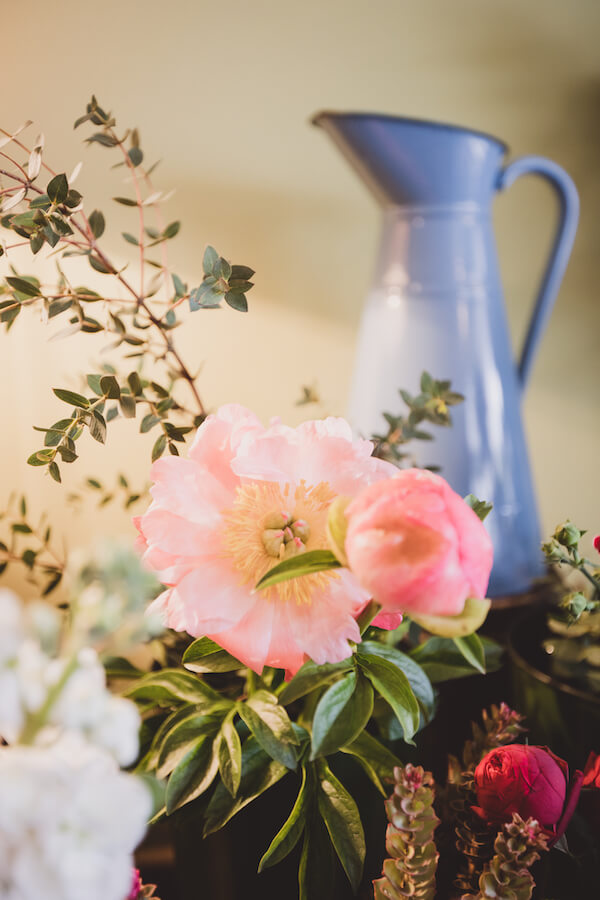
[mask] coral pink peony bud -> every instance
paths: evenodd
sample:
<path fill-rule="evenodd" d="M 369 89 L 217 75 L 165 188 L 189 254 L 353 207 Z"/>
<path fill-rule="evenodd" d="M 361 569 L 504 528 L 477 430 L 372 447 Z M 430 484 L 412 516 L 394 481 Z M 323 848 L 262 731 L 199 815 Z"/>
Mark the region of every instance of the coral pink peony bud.
<path fill-rule="evenodd" d="M 346 509 L 348 524 L 344 547 L 350 569 L 386 613 L 405 611 L 417 615 L 453 616 L 461 614 L 467 597 L 484 598 L 492 565 L 492 544 L 482 522 L 464 500 L 454 492 L 443 478 L 425 470 L 408 469 L 400 471 L 395 477 L 371 485 L 359 493 Z"/>
<path fill-rule="evenodd" d="M 481 761 L 475 771 L 475 785 L 479 807 L 472 808 L 480 817 L 493 824 L 500 824 L 511 820 L 513 813 L 517 813 L 524 819 L 531 817 L 537 820 L 551 838 L 553 844 L 564 831 L 574 811 L 581 788 L 582 773 L 577 771 L 568 793 L 568 764 L 545 747 L 513 744 L 490 751 Z"/>

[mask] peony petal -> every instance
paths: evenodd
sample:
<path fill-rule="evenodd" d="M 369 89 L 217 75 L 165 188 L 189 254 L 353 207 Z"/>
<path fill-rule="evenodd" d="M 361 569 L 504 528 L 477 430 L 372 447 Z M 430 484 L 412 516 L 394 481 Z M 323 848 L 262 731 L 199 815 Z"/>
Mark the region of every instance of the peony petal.
<path fill-rule="evenodd" d="M 199 557 L 207 544 L 214 548 L 214 530 L 185 519 L 153 504 L 142 520 L 143 533 L 147 542 L 152 548 L 156 547 L 165 553 L 173 555 L 173 563 L 179 557 Z"/>
<path fill-rule="evenodd" d="M 216 563 L 206 563 L 185 575 L 174 589 L 174 595 L 186 610 L 185 630 L 194 637 L 228 629 L 240 622 L 256 604 L 259 595 L 252 595 L 247 586 L 241 586 L 238 582 L 236 573 L 220 561 Z"/>
<path fill-rule="evenodd" d="M 209 415 L 199 428 L 189 452 L 189 458 L 199 463 L 227 488 L 232 491 L 239 481 L 231 467 L 232 460 L 246 434 L 253 432 L 261 433 L 265 430 L 257 417 L 249 410 L 239 405 L 231 404 L 221 407 L 216 415 Z"/>
<path fill-rule="evenodd" d="M 337 662 L 347 658 L 353 653 L 348 641 L 360 642 L 360 633 L 355 617 L 364 606 L 364 593 L 349 572 L 340 571 L 337 578 L 330 581 L 326 588 L 314 593 L 310 604 L 287 604 L 289 628 L 293 631 L 296 643 L 303 652 L 316 663 Z"/>
<path fill-rule="evenodd" d="M 221 510 L 231 505 L 234 499 L 234 491 L 226 487 L 206 469 L 194 460 L 171 456 L 161 458 L 152 465 L 151 476 L 154 482 L 150 492 L 157 505 L 192 522 L 211 528 L 217 527 L 221 518 Z"/>
<path fill-rule="evenodd" d="M 210 638 L 258 674 L 262 672 L 264 666 L 269 664 L 268 659 L 268 652 L 271 640 L 275 610 L 275 604 L 258 595 L 252 595 L 253 604 L 247 615 L 232 628 L 208 634 Z"/>

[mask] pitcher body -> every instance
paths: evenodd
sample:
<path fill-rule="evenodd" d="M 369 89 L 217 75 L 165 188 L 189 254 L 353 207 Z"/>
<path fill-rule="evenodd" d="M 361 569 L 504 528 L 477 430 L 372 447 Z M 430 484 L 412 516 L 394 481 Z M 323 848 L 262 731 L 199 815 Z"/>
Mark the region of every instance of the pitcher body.
<path fill-rule="evenodd" d="M 563 209 L 563 221 L 537 304 L 520 365 L 515 364 L 505 312 L 491 217 L 493 195 L 511 170 L 502 168 L 506 147 L 494 138 L 470 130 L 381 116 L 324 114 L 317 119 L 330 133 L 384 206 L 382 238 L 373 283 L 362 315 L 351 392 L 349 418 L 357 432 L 366 436 L 385 430 L 382 412 L 397 414 L 403 411 L 399 387 L 416 394 L 423 369 L 435 378 L 452 380 L 452 389 L 465 395 L 465 403 L 452 408 L 453 427 L 435 430 L 435 443 L 414 448 L 422 464 L 436 463 L 455 491 L 492 502 L 495 508 L 486 521 L 494 546 L 494 566 L 489 592 L 492 597 L 525 591 L 544 570 L 537 510 L 520 410 L 522 391 L 537 340 L 555 294 L 572 243 L 577 209 Z M 577 195 L 568 176 L 548 161 L 528 157 L 528 171 L 537 171 L 556 184 L 556 169 L 573 190 L 567 199 L 576 205 Z"/>

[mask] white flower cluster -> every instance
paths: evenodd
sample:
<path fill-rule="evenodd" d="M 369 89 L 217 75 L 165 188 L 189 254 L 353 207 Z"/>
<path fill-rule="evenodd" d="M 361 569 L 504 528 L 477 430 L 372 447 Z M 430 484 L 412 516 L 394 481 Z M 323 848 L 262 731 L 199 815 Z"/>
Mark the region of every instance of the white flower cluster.
<path fill-rule="evenodd" d="M 44 728 L 40 733 L 39 739 L 47 739 L 47 727 L 54 727 L 57 733 L 80 732 L 94 744 L 103 748 L 112 754 L 120 765 L 129 765 L 137 757 L 140 720 L 135 704 L 113 695 L 107 690 L 104 670 L 94 650 L 86 647 L 77 653 L 77 667 L 69 677 L 59 697 L 49 710 Z M 61 658 L 53 659 L 44 652 L 38 638 L 29 635 L 21 605 L 17 597 L 3 589 L 0 593 L 0 735 L 10 744 L 18 740 L 28 718 L 41 709 L 50 691 L 61 679 L 68 661 Z"/>
<path fill-rule="evenodd" d="M 140 720 L 134 703 L 112 695 L 107 688 L 104 670 L 94 650 L 84 647 L 65 657 L 56 655 L 59 621 L 39 610 L 27 611 L 10 591 L 0 590 L 0 735 L 8 744 L 0 747 L 0 900 L 125 900 L 130 890 L 132 875 L 132 852 L 143 836 L 152 808 L 151 793 L 140 778 L 121 772 L 118 766 L 132 763 L 137 755 Z"/>
<path fill-rule="evenodd" d="M 151 813 L 151 796 L 142 781 L 120 771 L 113 758 L 72 733 L 64 736 L 48 747 L 16 746 L 0 749 L 0 897 L 4 900 L 122 900 L 128 896 L 132 878 L 132 853 L 144 834 L 146 821 Z"/>

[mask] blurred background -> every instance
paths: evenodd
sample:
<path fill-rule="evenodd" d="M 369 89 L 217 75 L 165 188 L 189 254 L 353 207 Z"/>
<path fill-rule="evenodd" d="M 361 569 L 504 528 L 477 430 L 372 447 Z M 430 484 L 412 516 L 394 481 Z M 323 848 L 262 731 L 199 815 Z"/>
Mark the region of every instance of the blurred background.
<path fill-rule="evenodd" d="M 120 232 L 134 229 L 135 213 L 110 201 L 130 189 L 105 149 L 81 144 L 86 134 L 71 127 L 92 94 L 116 116 L 118 131 L 137 125 L 147 161 L 162 160 L 153 178 L 157 189 L 176 189 L 164 212 L 167 221 L 182 220 L 182 234 L 169 245 L 170 262 L 185 282 L 200 283 L 203 247 L 210 242 L 223 256 L 257 270 L 247 316 L 228 309 L 196 313 L 175 336 L 191 369 L 202 367 L 199 388 L 208 407 L 235 400 L 251 407 L 264 419 L 276 414 L 292 425 L 307 417 L 345 413 L 357 328 L 379 241 L 380 210 L 326 136 L 308 121 L 320 109 L 368 111 L 440 120 L 490 132 L 508 143 L 511 157 L 531 152 L 552 158 L 571 174 L 581 194 L 581 222 L 572 257 L 525 397 L 524 414 L 544 533 L 568 516 L 593 533 L 600 531 L 597 463 L 600 447 L 598 396 L 600 381 L 598 277 L 599 273 L 600 143 L 600 5 L 594 0 L 506 0 L 492 5 L 473 0 L 410 2 L 403 0 L 304 0 L 303 4 L 193 0 L 41 4 L 9 4 L 4 0 L 0 12 L 5 82 L 0 103 L 0 125 L 11 131 L 33 118 L 25 143 L 44 131 L 47 163 L 61 173 L 84 161 L 77 185 L 89 210 L 99 207 L 107 219 L 107 255 L 123 263 L 130 257 Z M 12 491 L 26 492 L 33 512 L 47 509 L 71 545 L 90 543 L 105 534 L 133 535 L 129 514 L 113 503 L 99 512 L 91 499 L 76 514 L 64 498 L 90 475 L 112 484 L 122 471 L 136 489 L 146 483 L 153 435 L 137 435 L 128 421 L 114 424 L 106 448 L 90 441 L 61 487 L 24 461 L 40 444 L 31 426 L 48 424 L 62 415 L 64 407 L 52 394 L 51 387 L 76 388 L 79 373 L 96 370 L 105 341 L 89 334 L 48 343 L 49 329 L 33 314 L 21 314 L 10 334 L 0 334 L 0 401 L 2 411 L 0 509 Z M 515 349 L 520 347 L 556 219 L 556 200 L 542 180 L 524 179 L 496 199 L 494 211 L 503 279 Z M 317 406 L 296 406 L 304 385 L 315 386 L 321 401 Z M 34 273 L 26 257 L 13 253 L 10 259 L 23 273 Z M 84 265 L 86 284 L 93 287 L 104 279 Z M 37 271 L 52 278 L 53 263 L 39 259 Z M 8 579 L 27 592 L 16 566 Z M 6 257 L 0 261 L 1 274 L 9 272 Z"/>

